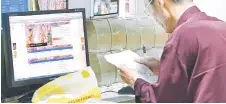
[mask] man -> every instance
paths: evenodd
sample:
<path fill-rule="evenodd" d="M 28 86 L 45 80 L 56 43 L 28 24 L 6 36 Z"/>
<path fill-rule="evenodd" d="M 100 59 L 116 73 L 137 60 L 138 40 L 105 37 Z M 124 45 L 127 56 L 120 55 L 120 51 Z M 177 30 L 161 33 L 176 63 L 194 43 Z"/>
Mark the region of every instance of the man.
<path fill-rule="evenodd" d="M 29 31 L 27 39 L 27 47 L 30 47 L 30 44 L 33 43 L 33 29 L 29 29 Z"/>
<path fill-rule="evenodd" d="M 43 23 L 41 26 L 40 42 L 41 43 L 45 43 L 47 35 L 46 36 L 47 32 L 46 27 Z"/>
<path fill-rule="evenodd" d="M 164 28 L 167 32 L 171 34 L 169 39 L 166 43 L 160 62 L 153 59 L 147 58 L 142 58 L 136 61 L 149 67 L 155 73 L 160 76 L 156 84 L 151 84 L 139 78 L 136 72 L 132 71 L 134 69 L 129 69 L 125 66 L 121 66 L 121 76 L 123 80 L 134 88 L 137 103 L 138 102 L 158 102 L 160 103 L 165 102 L 170 103 L 185 102 L 189 103 L 194 102 L 226 102 L 226 23 L 222 22 L 222 21 L 212 17 L 207 16 L 206 14 L 202 12 L 193 4 L 191 0 L 153 0 L 151 4 L 153 8 L 153 14 Z"/>

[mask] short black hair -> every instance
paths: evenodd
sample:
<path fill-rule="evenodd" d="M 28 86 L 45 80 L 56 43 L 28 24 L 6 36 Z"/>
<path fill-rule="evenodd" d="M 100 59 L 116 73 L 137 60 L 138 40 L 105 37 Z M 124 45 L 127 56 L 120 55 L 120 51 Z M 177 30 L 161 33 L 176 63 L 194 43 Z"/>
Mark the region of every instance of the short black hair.
<path fill-rule="evenodd" d="M 182 3 L 186 1 L 189 1 L 190 2 L 194 0 L 171 0 L 175 3 L 179 3 L 178 4 Z"/>

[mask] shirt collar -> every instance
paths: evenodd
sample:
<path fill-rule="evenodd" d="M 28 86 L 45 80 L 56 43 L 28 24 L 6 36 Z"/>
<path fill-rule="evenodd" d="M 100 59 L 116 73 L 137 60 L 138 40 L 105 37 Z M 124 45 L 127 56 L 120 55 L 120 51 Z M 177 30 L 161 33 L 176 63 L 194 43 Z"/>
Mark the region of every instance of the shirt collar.
<path fill-rule="evenodd" d="M 187 20 L 193 16 L 193 14 L 200 13 L 201 11 L 195 6 L 191 6 L 193 7 L 188 8 L 182 15 L 179 20 L 178 19 L 177 26 L 176 27 L 180 26 L 182 24 L 187 21 Z"/>

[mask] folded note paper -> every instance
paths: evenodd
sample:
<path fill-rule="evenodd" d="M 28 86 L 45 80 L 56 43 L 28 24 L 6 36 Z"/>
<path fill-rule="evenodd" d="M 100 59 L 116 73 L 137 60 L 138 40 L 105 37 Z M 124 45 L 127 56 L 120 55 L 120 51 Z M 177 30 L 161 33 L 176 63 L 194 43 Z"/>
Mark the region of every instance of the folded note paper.
<path fill-rule="evenodd" d="M 153 81 L 153 79 L 156 79 L 156 77 L 152 71 L 146 66 L 142 64 L 140 64 L 136 62 L 135 63 L 135 59 L 141 57 L 134 52 L 130 50 L 127 50 L 125 51 L 113 54 L 107 55 L 105 55 L 105 59 L 110 63 L 114 65 L 119 68 L 122 65 L 124 65 L 132 70 L 137 72 L 139 77 L 150 83 L 156 82 L 156 80 Z"/>

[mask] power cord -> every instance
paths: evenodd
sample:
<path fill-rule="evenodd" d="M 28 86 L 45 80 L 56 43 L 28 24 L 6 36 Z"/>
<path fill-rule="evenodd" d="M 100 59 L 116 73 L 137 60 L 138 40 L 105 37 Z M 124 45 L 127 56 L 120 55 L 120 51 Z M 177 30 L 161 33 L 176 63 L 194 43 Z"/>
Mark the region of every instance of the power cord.
<path fill-rule="evenodd" d="M 108 92 L 119 93 L 116 91 L 103 91 L 105 92 L 101 92 L 101 94 L 108 93 Z"/>
<path fill-rule="evenodd" d="M 1 103 L 5 103 L 6 96 L 5 98 L 5 96 L 1 94 Z"/>
<path fill-rule="evenodd" d="M 19 97 L 21 97 L 21 94 L 20 96 L 16 96 L 8 98 L 3 95 L 1 95 L 1 103 L 6 103 L 17 102 Z"/>
<path fill-rule="evenodd" d="M 17 100 L 19 100 L 19 102 L 26 103 L 31 103 L 31 98 L 32 100 L 33 95 L 36 90 L 32 90 L 30 91 L 25 93 L 20 96 Z"/>

